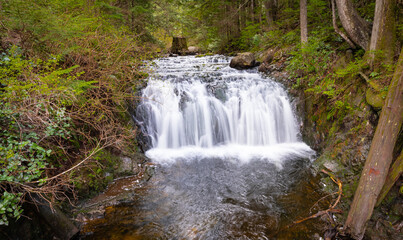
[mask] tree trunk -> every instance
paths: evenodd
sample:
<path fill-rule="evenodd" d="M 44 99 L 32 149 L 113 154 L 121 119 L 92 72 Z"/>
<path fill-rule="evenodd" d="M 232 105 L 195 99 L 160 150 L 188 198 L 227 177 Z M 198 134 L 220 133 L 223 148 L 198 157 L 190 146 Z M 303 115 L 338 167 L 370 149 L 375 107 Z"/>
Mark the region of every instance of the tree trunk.
<path fill-rule="evenodd" d="M 395 33 L 395 12 L 396 0 L 376 0 L 375 13 L 374 21 L 371 38 L 370 45 L 370 65 L 374 65 L 374 62 L 378 62 L 383 61 L 388 63 L 392 63 L 394 55 L 396 34 Z M 383 51 L 379 54 L 373 51 L 379 51 Z"/>
<path fill-rule="evenodd" d="M 346 232 L 356 239 L 362 239 L 365 232 L 366 224 L 370 218 L 381 190 L 385 182 L 392 159 L 393 150 L 403 121 L 403 50 L 402 50 L 392 81 L 390 84 L 388 94 L 384 104 L 378 125 L 373 139 L 371 144 L 370 151 L 360 178 L 359 184 L 354 197 L 345 225 Z"/>
<path fill-rule="evenodd" d="M 376 206 L 379 206 L 382 201 L 389 191 L 393 186 L 403 172 L 403 150 L 395 161 L 390 169 L 384 185 L 379 196 L 377 201 Z"/>
<path fill-rule="evenodd" d="M 307 21 L 307 0 L 300 0 L 300 19 L 301 37 L 301 41 L 302 45 L 304 45 L 308 42 L 308 38 Z"/>
<path fill-rule="evenodd" d="M 264 3 L 266 15 L 267 23 L 270 30 L 272 30 L 274 27 L 274 21 L 275 17 L 274 16 L 276 8 L 275 1 L 276 0 L 266 0 Z"/>
<path fill-rule="evenodd" d="M 182 37 L 173 37 L 172 45 L 171 50 L 172 53 L 176 54 L 180 54 L 186 52 L 188 48 L 187 49 L 187 45 L 186 38 Z"/>
<path fill-rule="evenodd" d="M 353 42 L 361 47 L 365 50 L 369 50 L 370 35 L 371 33 L 370 24 L 360 17 L 357 12 L 354 8 L 351 0 L 336 0 L 337 10 L 338 8 L 339 17 L 343 27 L 347 33 L 349 37 Z"/>
<path fill-rule="evenodd" d="M 354 43 L 349 39 L 347 35 L 346 35 L 338 28 L 337 23 L 335 7 L 335 0 L 331 0 L 332 12 L 332 20 L 333 26 L 335 30 L 335 32 L 339 34 L 350 46 L 353 49 L 357 48 L 356 47 Z"/>

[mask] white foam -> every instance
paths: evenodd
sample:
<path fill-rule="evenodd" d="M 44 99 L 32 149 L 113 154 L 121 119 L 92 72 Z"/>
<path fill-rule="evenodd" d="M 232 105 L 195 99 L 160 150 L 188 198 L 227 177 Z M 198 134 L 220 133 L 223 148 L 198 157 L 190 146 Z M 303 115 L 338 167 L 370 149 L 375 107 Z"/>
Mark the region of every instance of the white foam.
<path fill-rule="evenodd" d="M 192 161 L 195 160 L 201 160 L 205 158 L 218 158 L 241 163 L 247 163 L 254 160 L 273 162 L 277 167 L 281 168 L 284 161 L 294 158 L 311 158 L 315 153 L 309 146 L 302 142 L 297 142 L 295 143 L 286 143 L 267 146 L 252 146 L 232 144 L 228 145 L 217 146 L 209 148 L 205 148 L 194 146 L 188 146 L 174 149 L 170 148 L 153 148 L 146 152 L 146 156 L 153 160 L 153 161 L 161 164 L 168 163 L 172 163 L 179 159 Z"/>

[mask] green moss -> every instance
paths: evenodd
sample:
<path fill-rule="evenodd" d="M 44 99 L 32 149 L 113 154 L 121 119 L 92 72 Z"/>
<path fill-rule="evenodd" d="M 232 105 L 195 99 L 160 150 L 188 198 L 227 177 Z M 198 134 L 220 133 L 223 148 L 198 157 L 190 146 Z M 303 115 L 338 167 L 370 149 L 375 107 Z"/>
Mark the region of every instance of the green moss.
<path fill-rule="evenodd" d="M 377 92 L 370 88 L 368 88 L 366 92 L 366 102 L 374 108 L 374 109 L 379 110 L 381 109 L 384 103 L 384 99 L 382 98 L 382 94 Z"/>

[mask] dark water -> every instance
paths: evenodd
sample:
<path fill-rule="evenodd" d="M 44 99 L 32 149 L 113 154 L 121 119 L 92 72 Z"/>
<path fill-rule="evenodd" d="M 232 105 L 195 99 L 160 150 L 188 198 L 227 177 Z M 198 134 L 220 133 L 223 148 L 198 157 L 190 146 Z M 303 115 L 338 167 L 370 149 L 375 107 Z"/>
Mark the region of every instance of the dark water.
<path fill-rule="evenodd" d="M 130 179 L 122 180 L 109 188 L 110 193 L 118 186 L 121 191 L 128 193 L 130 197 L 114 206 L 106 207 L 104 217 L 87 222 L 82 231 L 82 239 L 312 239 L 315 233 L 321 234 L 322 227 L 318 221 L 309 221 L 296 225 L 291 225 L 295 221 L 316 213 L 319 206 L 312 207 L 316 201 L 322 197 L 317 179 L 313 177 L 309 168 L 315 152 L 298 139 L 298 123 L 291 109 L 289 101 L 283 88 L 278 84 L 257 74 L 255 70 L 247 71 L 239 71 L 228 68 L 228 59 L 221 56 L 198 58 L 186 57 L 157 60 L 156 73 L 143 93 L 144 101 L 140 120 L 144 131 L 150 135 L 153 148 L 146 153 L 155 164 L 155 172 L 149 181 L 136 187 Z M 323 208 L 327 207 L 329 203 L 321 202 Z M 208 86 L 214 83 L 214 91 Z"/>
<path fill-rule="evenodd" d="M 308 166 L 310 161 L 306 159 L 293 159 L 285 161 L 283 169 L 278 169 L 275 165 L 265 161 L 252 161 L 246 164 L 217 159 L 200 159 L 191 161 L 179 160 L 175 163 L 168 166 L 157 166 L 154 177 L 145 185 L 133 190 L 133 198 L 116 206 L 106 208 L 105 218 L 95 220 L 87 224 L 84 230 L 88 235 L 83 239 L 311 239 L 312 235 L 320 232 L 320 224 L 315 221 L 310 221 L 291 227 L 286 227 L 293 222 L 316 212 L 317 208 L 310 209 L 315 202 L 321 197 L 316 180 L 310 173 Z"/>

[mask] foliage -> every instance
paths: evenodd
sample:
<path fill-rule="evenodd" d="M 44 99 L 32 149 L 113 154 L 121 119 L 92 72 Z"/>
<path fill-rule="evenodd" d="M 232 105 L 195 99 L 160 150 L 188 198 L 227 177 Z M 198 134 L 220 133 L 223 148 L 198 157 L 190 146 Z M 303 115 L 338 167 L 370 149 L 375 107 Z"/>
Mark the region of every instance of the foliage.
<path fill-rule="evenodd" d="M 61 201 L 66 197 L 76 197 L 74 187 L 84 184 L 70 179 L 77 170 L 94 167 L 91 162 L 101 161 L 102 156 L 96 155 L 102 151 L 124 152 L 128 153 L 135 148 L 135 133 L 130 124 L 130 119 L 125 115 L 127 102 L 133 101 L 133 91 L 147 75 L 140 69 L 145 59 L 150 57 L 142 38 L 150 41 L 147 23 L 152 20 L 149 1 L 133 1 L 129 12 L 125 11 L 126 3 L 104 0 L 90 2 L 82 0 L 62 1 L 58 0 L 44 1 L 13 0 L 2 3 L 2 11 L 7 13 L 1 22 L 0 41 L 3 50 L 0 54 L 0 129 L 0 192 L 3 196 L 0 201 L 1 224 L 7 224 L 10 218 L 19 217 L 22 210 L 21 203 L 26 200 L 27 194 L 35 193 L 42 197 Z M 139 25 L 130 19 L 141 16 L 144 25 Z"/>
<path fill-rule="evenodd" d="M 1 197 L 0 200 L 0 215 L 1 217 L 0 221 L 0 225 L 8 225 L 9 221 L 8 218 L 14 218 L 19 219 L 21 215 L 22 211 L 21 207 L 19 204 L 21 197 L 20 199 L 21 194 L 13 194 L 6 191 L 5 191 Z"/>
<path fill-rule="evenodd" d="M 251 22 L 247 22 L 246 26 L 241 33 L 241 35 L 238 40 L 238 44 L 237 45 L 239 49 L 243 50 L 247 50 L 251 48 L 256 47 L 255 48 L 259 46 L 261 41 L 261 35 L 259 34 L 261 31 L 261 26 L 258 22 L 257 24 Z"/>
<path fill-rule="evenodd" d="M 331 65 L 331 56 L 334 52 L 330 46 L 330 45 L 325 43 L 316 37 L 312 36 L 309 40 L 308 44 L 302 49 L 299 44 L 295 50 L 290 53 L 291 55 L 288 60 L 287 71 L 291 73 L 293 77 L 298 77 L 303 81 L 299 84 L 305 84 L 309 87 L 312 86 L 328 72 Z"/>

